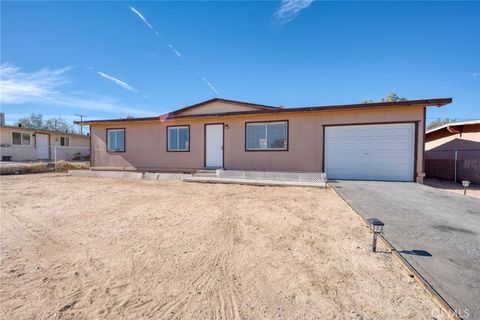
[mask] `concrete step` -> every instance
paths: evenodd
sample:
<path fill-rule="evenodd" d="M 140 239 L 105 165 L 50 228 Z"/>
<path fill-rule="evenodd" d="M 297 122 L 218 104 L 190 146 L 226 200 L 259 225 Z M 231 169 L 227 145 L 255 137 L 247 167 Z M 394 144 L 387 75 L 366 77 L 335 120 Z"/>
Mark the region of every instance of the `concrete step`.
<path fill-rule="evenodd" d="M 198 173 L 212 173 L 216 174 L 216 170 L 214 169 L 202 169 L 195 171 Z"/>
<path fill-rule="evenodd" d="M 216 170 L 214 169 L 200 169 L 202 170 L 197 170 L 195 174 L 193 175 L 196 177 L 203 177 L 216 178 Z"/>
<path fill-rule="evenodd" d="M 216 178 L 216 174 L 215 172 L 211 173 L 207 172 L 198 172 L 193 175 L 193 176 L 198 177 L 211 177 Z"/>

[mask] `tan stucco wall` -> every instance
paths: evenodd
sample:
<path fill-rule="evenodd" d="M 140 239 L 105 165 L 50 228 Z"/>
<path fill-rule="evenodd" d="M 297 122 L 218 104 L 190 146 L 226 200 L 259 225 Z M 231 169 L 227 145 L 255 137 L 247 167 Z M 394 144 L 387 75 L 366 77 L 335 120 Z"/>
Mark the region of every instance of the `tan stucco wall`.
<path fill-rule="evenodd" d="M 36 131 L 23 128 L 0 127 L 0 154 L 3 156 L 12 156 L 12 161 L 28 161 L 37 159 L 37 154 L 35 144 L 35 137 L 34 135 Z M 63 150 L 57 149 L 57 158 L 69 160 L 75 153 L 80 152 L 84 155 L 88 155 L 90 151 L 89 148 L 89 136 L 72 135 L 49 132 L 50 137 L 49 141 L 50 145 L 50 156 L 53 160 L 54 154 L 53 147 L 60 146 L 60 137 L 65 136 L 70 138 L 70 148 L 63 148 Z M 25 146 L 12 145 L 12 132 L 20 132 L 29 133 L 32 135 L 31 140 L 31 145 Z M 45 134 L 44 132 L 40 132 L 38 133 Z"/>
<path fill-rule="evenodd" d="M 418 174 L 423 172 L 423 107 L 402 107 L 395 108 L 359 109 L 353 110 L 265 114 L 259 115 L 203 118 L 150 122 L 99 123 L 91 127 L 92 143 L 92 166 L 100 168 L 116 168 L 134 170 L 153 170 L 198 169 L 204 167 L 204 123 L 224 123 L 229 125 L 225 130 L 224 155 L 224 165 L 225 169 L 304 171 L 322 171 L 323 159 L 323 125 L 344 124 L 356 124 L 418 121 L 417 161 L 416 165 Z M 270 121 L 273 120 L 289 120 L 289 151 L 251 152 L 245 152 L 245 122 L 254 121 Z M 166 125 L 190 125 L 190 152 L 166 152 Z M 126 153 L 106 153 L 106 129 L 124 127 L 126 131 Z"/>
<path fill-rule="evenodd" d="M 454 134 L 450 133 L 445 129 L 440 130 L 437 132 L 433 132 L 427 135 L 426 140 L 425 149 L 426 151 L 434 149 L 437 150 L 470 150 L 473 148 L 480 149 L 480 124 L 478 125 L 473 125 L 465 126 L 462 133 L 456 133 Z"/>
<path fill-rule="evenodd" d="M 480 124 L 478 125 L 467 125 L 462 128 L 463 132 L 452 134 L 446 129 L 441 129 L 427 134 L 426 141 L 426 174 L 431 177 L 448 180 L 455 180 L 455 174 L 457 181 L 466 180 L 479 184 L 480 182 Z"/>

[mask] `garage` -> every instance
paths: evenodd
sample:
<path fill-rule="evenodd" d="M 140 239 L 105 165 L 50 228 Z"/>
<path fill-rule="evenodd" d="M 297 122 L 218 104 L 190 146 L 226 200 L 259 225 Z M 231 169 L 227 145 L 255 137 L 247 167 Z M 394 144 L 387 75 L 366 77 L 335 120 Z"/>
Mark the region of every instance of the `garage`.
<path fill-rule="evenodd" d="M 325 171 L 329 179 L 374 180 L 399 181 L 413 181 L 414 177 L 415 141 L 415 123 L 397 123 L 395 124 L 355 125 L 325 126 Z"/>

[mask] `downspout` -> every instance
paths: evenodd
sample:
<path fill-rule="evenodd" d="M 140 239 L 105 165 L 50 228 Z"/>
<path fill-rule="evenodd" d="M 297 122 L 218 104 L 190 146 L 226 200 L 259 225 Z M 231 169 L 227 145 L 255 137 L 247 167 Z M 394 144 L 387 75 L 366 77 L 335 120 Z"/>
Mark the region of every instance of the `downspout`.
<path fill-rule="evenodd" d="M 457 164 L 458 156 L 458 152 L 456 149 L 454 155 L 455 153 L 454 169 L 454 182 L 457 182 Z"/>
<path fill-rule="evenodd" d="M 92 166 L 93 155 L 92 148 L 92 129 L 91 131 L 92 126 L 90 124 L 89 129 L 89 149 L 90 153 L 89 162 L 89 170 L 91 170 Z"/>
<path fill-rule="evenodd" d="M 425 153 L 426 135 L 426 107 L 424 107 L 423 110 L 423 142 L 422 165 L 422 172 L 425 173 Z"/>

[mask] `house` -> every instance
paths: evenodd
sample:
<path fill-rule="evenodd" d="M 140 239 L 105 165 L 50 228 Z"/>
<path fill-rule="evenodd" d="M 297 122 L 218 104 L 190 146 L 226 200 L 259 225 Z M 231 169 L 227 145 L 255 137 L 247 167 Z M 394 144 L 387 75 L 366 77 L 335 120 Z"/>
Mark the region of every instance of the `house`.
<path fill-rule="evenodd" d="M 456 181 L 468 180 L 474 183 L 480 184 L 480 120 L 474 120 L 470 121 L 449 123 L 437 128 L 432 129 L 426 132 L 426 141 L 425 145 L 426 155 L 426 172 L 427 176 L 441 179 Z"/>
<path fill-rule="evenodd" d="M 90 125 L 92 155 L 91 170 L 174 171 L 193 171 L 203 168 L 221 168 L 232 170 L 326 172 L 330 179 L 367 179 L 371 180 L 422 181 L 424 174 L 424 156 L 425 108 L 429 106 L 442 106 L 452 102 L 451 98 L 323 106 L 284 108 L 216 98 L 196 104 L 156 117 L 84 121 L 80 124 Z"/>
<path fill-rule="evenodd" d="M 66 132 L 51 131 L 34 129 L 17 126 L 11 126 L 0 123 L 0 153 L 2 160 L 19 161 L 48 160 L 84 160 L 89 158 L 90 152 L 89 144 L 90 140 L 90 136 Z"/>

